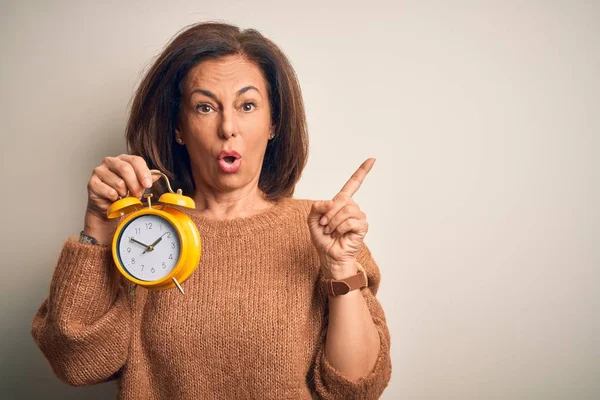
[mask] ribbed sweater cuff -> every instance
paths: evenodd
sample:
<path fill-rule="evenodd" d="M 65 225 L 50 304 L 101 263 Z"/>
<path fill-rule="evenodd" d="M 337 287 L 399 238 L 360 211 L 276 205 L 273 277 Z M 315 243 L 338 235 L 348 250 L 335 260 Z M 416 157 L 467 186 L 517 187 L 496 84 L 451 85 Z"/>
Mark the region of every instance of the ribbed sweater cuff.
<path fill-rule="evenodd" d="M 358 399 L 362 400 L 377 399 L 384 390 L 389 380 L 389 342 L 378 328 L 381 343 L 377 361 L 372 371 L 366 376 L 362 377 L 356 381 L 352 381 L 347 378 L 339 371 L 330 364 L 325 354 L 325 345 L 321 348 L 319 353 L 321 376 L 323 384 L 328 388 L 327 390 L 332 397 L 336 399 Z"/>

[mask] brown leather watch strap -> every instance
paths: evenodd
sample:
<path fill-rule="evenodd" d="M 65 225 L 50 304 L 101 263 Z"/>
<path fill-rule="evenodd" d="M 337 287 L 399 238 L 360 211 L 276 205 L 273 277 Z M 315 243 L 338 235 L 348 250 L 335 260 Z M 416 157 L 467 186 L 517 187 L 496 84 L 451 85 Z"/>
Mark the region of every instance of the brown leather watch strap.
<path fill-rule="evenodd" d="M 359 289 L 368 286 L 368 281 L 366 273 L 361 265 L 357 263 L 358 267 L 357 274 L 347 278 L 339 280 L 331 279 L 323 279 L 323 282 L 326 293 L 330 296 L 335 296 L 344 295 L 353 290 Z"/>

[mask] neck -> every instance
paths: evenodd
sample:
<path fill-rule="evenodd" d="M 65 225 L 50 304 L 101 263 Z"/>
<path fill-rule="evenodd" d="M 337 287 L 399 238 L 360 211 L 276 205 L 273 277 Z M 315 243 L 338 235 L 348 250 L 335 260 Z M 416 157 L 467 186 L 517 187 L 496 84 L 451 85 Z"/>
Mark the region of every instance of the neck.
<path fill-rule="evenodd" d="M 272 202 L 266 199 L 263 192 L 256 185 L 251 186 L 228 192 L 217 192 L 209 190 L 202 186 L 197 186 L 194 196 L 194 200 L 196 204 L 196 209 L 200 211 L 205 217 L 217 220 L 226 220 L 247 217 L 260 212 L 272 206 Z"/>

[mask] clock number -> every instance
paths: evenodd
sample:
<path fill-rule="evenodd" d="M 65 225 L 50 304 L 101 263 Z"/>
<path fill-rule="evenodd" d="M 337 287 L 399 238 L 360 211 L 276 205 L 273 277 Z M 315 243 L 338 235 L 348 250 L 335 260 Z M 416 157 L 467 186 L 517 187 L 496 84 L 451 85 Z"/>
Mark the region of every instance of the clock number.
<path fill-rule="evenodd" d="M 141 265 L 141 271 L 143 271 L 144 267 L 144 265 Z"/>
<path fill-rule="evenodd" d="M 152 228 L 152 223 L 146 223 L 146 228 L 147 230 L 151 230 Z"/>
<path fill-rule="evenodd" d="M 131 264 L 135 264 L 135 258 L 132 258 L 131 260 Z"/>
<path fill-rule="evenodd" d="M 175 243 L 173 242 L 171 242 L 171 248 L 175 249 L 173 248 L 175 248 Z"/>
<path fill-rule="evenodd" d="M 171 253 L 169 256 L 169 259 L 173 259 L 173 255 Z"/>
<path fill-rule="evenodd" d="M 129 246 L 127 249 L 128 254 L 129 253 L 131 252 L 131 248 Z"/>
<path fill-rule="evenodd" d="M 155 269 L 154 267 L 151 269 L 151 273 L 155 273 Z"/>
<path fill-rule="evenodd" d="M 165 269 L 166 267 L 166 263 L 164 262 L 162 262 L 162 268 Z"/>
<path fill-rule="evenodd" d="M 159 225 L 160 231 L 162 231 L 162 224 Z"/>
<path fill-rule="evenodd" d="M 167 234 L 167 238 L 171 238 L 171 234 L 169 231 Z"/>
<path fill-rule="evenodd" d="M 138 234 L 142 233 L 141 232 L 141 228 L 137 228 L 136 226 L 135 231 L 135 233 Z"/>

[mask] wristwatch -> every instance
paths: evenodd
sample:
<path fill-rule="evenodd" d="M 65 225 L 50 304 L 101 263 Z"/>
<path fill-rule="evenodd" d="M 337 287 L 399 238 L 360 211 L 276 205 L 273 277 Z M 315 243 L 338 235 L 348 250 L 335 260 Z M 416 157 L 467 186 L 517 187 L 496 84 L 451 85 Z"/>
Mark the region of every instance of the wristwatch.
<path fill-rule="evenodd" d="M 335 296 L 344 295 L 351 291 L 365 287 L 368 285 L 367 275 L 361 264 L 357 262 L 357 274 L 354 275 L 347 278 L 337 280 L 330 278 L 323 278 L 323 285 L 328 296 Z"/>
<path fill-rule="evenodd" d="M 95 238 L 88 235 L 84 234 L 84 230 L 80 232 L 79 242 L 81 243 L 95 245 L 99 245 L 98 241 Z"/>

